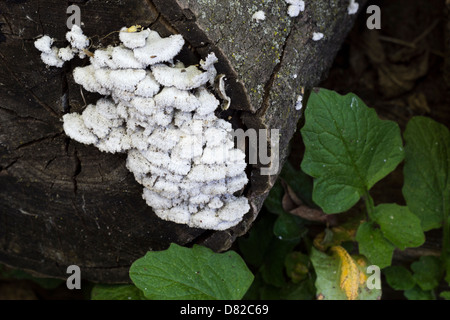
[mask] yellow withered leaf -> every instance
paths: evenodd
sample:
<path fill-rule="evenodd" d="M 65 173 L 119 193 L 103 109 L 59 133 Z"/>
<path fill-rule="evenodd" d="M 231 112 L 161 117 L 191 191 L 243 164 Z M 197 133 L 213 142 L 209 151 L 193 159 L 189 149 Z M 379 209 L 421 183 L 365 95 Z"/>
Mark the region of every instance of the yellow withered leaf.
<path fill-rule="evenodd" d="M 329 247 L 330 248 L 334 246 L 339 246 L 342 242 L 349 241 L 354 241 L 355 235 L 356 235 L 356 231 L 359 226 L 359 224 L 355 226 L 354 222 L 352 221 L 344 225 L 334 227 L 323 232 L 316 236 L 313 243 L 315 247 L 322 251 L 326 251 Z"/>
<path fill-rule="evenodd" d="M 361 273 L 358 266 L 354 260 L 343 247 L 339 246 L 335 246 L 330 249 L 340 258 L 341 262 L 340 287 L 345 293 L 348 300 L 355 300 L 358 296 L 358 291 L 361 279 Z"/>
<path fill-rule="evenodd" d="M 141 25 L 134 25 L 132 26 L 128 28 L 127 27 L 127 32 L 132 33 L 136 32 L 141 31 L 142 27 Z"/>
<path fill-rule="evenodd" d="M 360 270 L 359 283 L 360 285 L 364 285 L 366 282 L 368 278 L 366 274 L 363 270 L 367 267 L 367 261 L 362 257 L 357 257 L 359 258 L 355 258 L 355 260 Z"/>

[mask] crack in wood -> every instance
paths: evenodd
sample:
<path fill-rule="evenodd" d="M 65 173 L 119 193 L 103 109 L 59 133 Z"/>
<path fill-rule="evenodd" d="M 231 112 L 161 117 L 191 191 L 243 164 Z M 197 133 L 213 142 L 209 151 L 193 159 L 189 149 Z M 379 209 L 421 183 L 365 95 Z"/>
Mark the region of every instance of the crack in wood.
<path fill-rule="evenodd" d="M 3 35 L 7 35 L 11 37 L 11 38 L 15 38 L 23 41 L 24 42 L 34 42 L 39 38 L 41 37 L 39 36 L 38 36 L 31 38 L 23 38 L 22 36 L 10 33 L 2 33 Z"/>
<path fill-rule="evenodd" d="M 73 158 L 75 162 L 75 165 L 72 177 L 73 187 L 73 191 L 75 195 L 77 194 L 78 186 L 77 176 L 81 173 L 82 167 L 80 158 L 78 156 L 78 152 L 75 147 L 75 149 L 73 154 Z"/>
<path fill-rule="evenodd" d="M 37 0 L 37 12 L 36 10 L 38 17 L 38 21 L 41 28 L 41 32 L 43 35 L 47 33 L 44 32 L 44 29 L 43 24 L 41 20 L 40 9 L 41 8 L 40 4 L 40 0 Z"/>
<path fill-rule="evenodd" d="M 17 163 L 17 161 L 22 157 L 18 157 L 16 158 L 11 162 L 5 166 L 3 167 L 4 166 L 0 166 L 0 172 L 8 170 L 10 168 Z"/>
<path fill-rule="evenodd" d="M 5 14 L 3 13 L 1 13 L 2 16 L 4 20 L 8 26 L 10 31 L 10 34 L 14 34 L 12 27 L 12 26 L 8 20 Z M 3 34 L 5 34 L 4 32 Z"/>
<path fill-rule="evenodd" d="M 77 176 L 81 173 L 82 167 L 81 160 L 78 156 L 78 152 L 75 145 L 74 146 L 74 150 L 72 154 L 70 156 L 69 151 L 69 147 L 72 140 L 68 137 L 66 136 L 64 139 L 64 152 L 65 152 L 67 156 L 71 157 L 74 161 L 74 168 L 72 172 L 71 176 L 73 187 L 73 192 L 76 196 L 78 189 L 78 185 Z M 61 133 L 64 134 L 64 132 Z"/>
<path fill-rule="evenodd" d="M 53 139 L 63 134 L 64 133 L 62 130 L 61 132 L 55 133 L 29 141 L 19 145 L 16 149 L 17 150 L 36 144 L 49 139 Z"/>
<path fill-rule="evenodd" d="M 288 35 L 287 35 L 283 44 L 280 57 L 280 61 L 276 64 L 271 74 L 269 79 L 266 83 L 264 87 L 263 99 L 261 109 L 257 111 L 261 113 L 261 114 L 265 114 L 265 113 L 268 108 L 270 104 L 270 94 L 272 90 L 273 84 L 275 80 L 276 76 L 280 70 L 282 66 L 283 61 L 287 44 L 294 28 L 294 25 L 289 31 Z"/>
<path fill-rule="evenodd" d="M 165 19 L 161 12 L 153 2 L 152 0 L 146 0 L 146 1 L 151 8 L 151 9 L 155 11 L 158 15 L 154 22 L 151 23 L 151 27 L 152 26 L 158 22 L 162 24 L 168 31 L 174 34 L 179 34 L 180 32 L 170 23 Z"/>
<path fill-rule="evenodd" d="M 60 99 L 61 105 L 61 111 L 64 115 L 65 114 L 70 112 L 69 95 L 69 85 L 67 75 L 69 69 L 70 71 L 71 67 L 71 65 L 69 61 L 65 66 L 64 65 L 63 71 L 61 74 L 61 83 L 62 91 Z"/>
<path fill-rule="evenodd" d="M 24 84 L 22 82 L 15 74 L 10 68 L 8 65 L 9 64 L 7 59 L 0 52 L 0 59 L 2 60 L 2 64 L 3 66 L 17 83 L 22 87 L 33 97 L 35 101 L 53 116 L 58 118 L 60 117 L 58 113 L 45 103 L 42 101 L 40 99 L 37 95 L 33 93 L 31 89 L 30 89 Z"/>
<path fill-rule="evenodd" d="M 154 21 L 150 23 L 147 27 L 147 28 L 151 29 L 155 24 L 159 22 L 161 17 L 161 13 L 159 12 L 157 12 L 158 14 Z M 156 12 L 156 7 L 155 10 Z"/>
<path fill-rule="evenodd" d="M 16 111 L 0 106 L 0 111 L 2 111 L 16 118 L 21 119 L 18 121 L 42 122 L 40 123 L 47 124 L 49 123 L 45 121 L 44 120 L 29 116 L 25 116 L 19 115 Z"/>
<path fill-rule="evenodd" d="M 54 156 L 52 159 L 48 160 L 44 168 L 45 171 L 48 167 L 58 156 Z"/>

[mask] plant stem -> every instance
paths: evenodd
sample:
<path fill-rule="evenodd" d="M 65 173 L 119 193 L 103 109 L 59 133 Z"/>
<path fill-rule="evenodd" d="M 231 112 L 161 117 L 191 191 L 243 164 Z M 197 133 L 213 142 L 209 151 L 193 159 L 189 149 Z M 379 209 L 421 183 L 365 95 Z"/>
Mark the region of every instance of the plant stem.
<path fill-rule="evenodd" d="M 365 202 L 366 212 L 367 216 L 367 220 L 369 221 L 374 218 L 373 217 L 374 206 L 374 202 L 368 191 L 369 190 L 365 190 L 363 197 Z"/>

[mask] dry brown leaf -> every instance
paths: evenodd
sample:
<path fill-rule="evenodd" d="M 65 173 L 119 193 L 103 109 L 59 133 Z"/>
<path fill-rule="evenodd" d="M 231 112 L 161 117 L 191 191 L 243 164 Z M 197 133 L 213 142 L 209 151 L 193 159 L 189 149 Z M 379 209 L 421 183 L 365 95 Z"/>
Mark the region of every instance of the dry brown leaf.
<path fill-rule="evenodd" d="M 419 92 L 415 92 L 408 96 L 408 104 L 411 110 L 418 114 L 429 114 L 431 111 L 429 106 L 428 105 L 426 96 L 423 93 Z"/>
<path fill-rule="evenodd" d="M 285 211 L 302 218 L 306 220 L 318 222 L 333 226 L 337 224 L 337 220 L 336 216 L 332 215 L 325 214 L 322 210 L 311 208 L 303 204 L 303 202 L 298 197 L 290 186 L 283 180 L 280 181 L 285 191 L 285 193 L 282 199 L 282 206 Z"/>
<path fill-rule="evenodd" d="M 378 66 L 379 84 L 384 96 L 389 97 L 400 95 L 413 89 L 416 83 L 416 80 L 427 74 L 428 68 L 429 52 L 425 51 L 422 55 L 406 64 L 401 64 L 385 63 Z"/>
<path fill-rule="evenodd" d="M 311 208 L 305 205 L 302 205 L 290 211 L 288 211 L 292 214 L 300 217 L 307 220 L 312 221 L 323 223 L 329 226 L 335 226 L 337 223 L 337 217 L 334 215 L 329 215 L 320 210 Z"/>
<path fill-rule="evenodd" d="M 314 246 L 321 251 L 326 251 L 329 247 L 338 246 L 347 241 L 355 241 L 356 229 L 353 225 L 343 225 L 337 226 L 330 229 L 326 229 L 325 231 L 320 233 L 314 238 L 313 243 Z"/>
<path fill-rule="evenodd" d="M 282 199 L 282 206 L 284 210 L 288 212 L 293 209 L 303 204 L 303 202 L 298 197 L 289 185 L 282 179 L 281 180 L 281 184 L 285 192 L 285 193 Z"/>
<path fill-rule="evenodd" d="M 373 65 L 377 65 L 385 63 L 386 57 L 382 44 L 379 38 L 379 32 L 372 30 L 364 33 L 361 38 L 361 42 L 362 48 L 365 53 L 369 58 Z"/>
<path fill-rule="evenodd" d="M 378 84 L 384 97 L 390 97 L 397 96 L 413 89 L 417 79 L 426 75 L 428 71 L 429 51 L 424 46 L 424 44 L 418 45 L 414 43 L 409 43 L 402 40 L 385 37 L 381 37 L 379 33 L 371 31 L 364 33 L 364 37 L 361 38 L 362 42 L 362 49 L 378 72 Z M 398 50 L 387 57 L 381 39 L 389 38 L 391 42 L 395 40 L 400 43 L 404 43 L 406 47 Z"/>

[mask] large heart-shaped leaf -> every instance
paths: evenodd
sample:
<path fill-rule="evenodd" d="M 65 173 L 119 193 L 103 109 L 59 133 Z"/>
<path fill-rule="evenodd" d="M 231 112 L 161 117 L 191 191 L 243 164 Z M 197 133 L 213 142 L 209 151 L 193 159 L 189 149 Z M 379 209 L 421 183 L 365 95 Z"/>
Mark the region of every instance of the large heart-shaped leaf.
<path fill-rule="evenodd" d="M 443 226 L 443 240 L 442 257 L 446 273 L 445 279 L 450 285 L 450 132 L 447 127 L 431 119 L 424 117 L 414 117 L 408 123 L 404 136 L 406 142 L 405 149 L 404 184 L 402 191 L 408 206 L 413 213 L 418 216 L 425 231 Z"/>
<path fill-rule="evenodd" d="M 216 253 L 205 247 L 195 245 L 191 248 L 182 247 L 172 243 L 168 250 L 149 252 L 143 257 L 135 261 L 130 268 L 130 277 L 136 286 L 143 291 L 146 298 L 166 300 L 173 299 L 209 300 L 214 299 L 226 299 L 233 300 L 242 298 L 250 286 L 253 280 L 253 276 L 240 256 L 234 250 L 223 253 Z"/>
<path fill-rule="evenodd" d="M 437 287 L 439 284 L 443 274 L 443 270 L 442 268 L 440 259 L 438 257 L 430 256 L 422 256 L 419 260 L 411 264 L 411 268 L 414 273 L 413 276 L 418 286 L 424 291 L 431 290 Z"/>
<path fill-rule="evenodd" d="M 398 290 L 408 290 L 412 289 L 415 285 L 415 281 L 410 271 L 402 266 L 391 266 L 383 270 L 383 274 L 385 275 L 386 281 L 393 289 Z"/>
<path fill-rule="evenodd" d="M 422 230 L 419 218 L 409 211 L 408 207 L 402 206 L 395 204 L 381 204 L 374 208 L 373 218 L 379 225 L 384 237 L 387 239 L 398 248 L 402 250 L 408 247 L 417 247 L 421 245 L 425 242 L 425 236 Z"/>
<path fill-rule="evenodd" d="M 450 133 L 449 129 L 433 120 L 425 117 L 414 117 L 408 123 L 404 135 L 406 143 L 405 148 L 404 185 L 402 190 L 408 206 L 412 212 L 420 218 L 422 222 L 423 229 L 427 231 L 431 229 L 441 227 L 445 219 L 448 219 L 450 215 Z"/>
<path fill-rule="evenodd" d="M 390 265 L 392 261 L 393 253 L 395 249 L 395 246 L 383 236 L 382 231 L 379 229 L 374 227 L 373 223 L 367 222 L 363 222 L 359 227 L 356 235 L 356 239 L 358 243 L 359 248 L 359 252 L 368 258 L 370 262 L 378 266 L 382 269 Z"/>
<path fill-rule="evenodd" d="M 305 113 L 306 122 L 301 131 L 306 148 L 304 157 L 301 166 L 304 172 L 314 177 L 313 200 L 327 213 L 337 213 L 345 211 L 352 207 L 373 185 L 392 171 L 403 159 L 403 152 L 402 141 L 399 127 L 395 122 L 379 119 L 374 109 L 368 108 L 360 98 L 353 94 L 342 96 L 332 91 L 321 89 L 317 92 L 312 92 Z"/>

